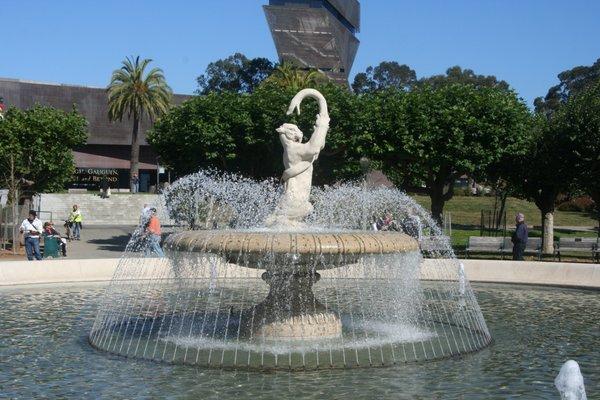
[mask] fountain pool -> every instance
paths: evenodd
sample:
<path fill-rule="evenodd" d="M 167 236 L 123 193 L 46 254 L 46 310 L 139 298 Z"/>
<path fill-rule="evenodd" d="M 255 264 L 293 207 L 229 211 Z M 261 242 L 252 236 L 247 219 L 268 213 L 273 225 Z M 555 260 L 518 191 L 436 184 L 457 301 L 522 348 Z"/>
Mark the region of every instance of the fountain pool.
<path fill-rule="evenodd" d="M 389 368 L 334 370 L 294 373 L 282 371 L 272 373 L 213 370 L 111 356 L 90 347 L 86 338 L 107 284 L 94 284 L 85 286 L 49 286 L 0 288 L 0 322 L 0 397 L 7 398 L 137 398 L 257 398 L 309 398 L 453 399 L 512 398 L 547 399 L 559 397 L 553 382 L 562 363 L 569 358 L 577 359 L 583 373 L 589 398 L 600 391 L 600 353 L 597 323 L 600 319 L 600 297 L 596 291 L 509 285 L 474 284 L 473 287 L 495 342 L 479 352 L 427 363 L 408 363 Z"/>

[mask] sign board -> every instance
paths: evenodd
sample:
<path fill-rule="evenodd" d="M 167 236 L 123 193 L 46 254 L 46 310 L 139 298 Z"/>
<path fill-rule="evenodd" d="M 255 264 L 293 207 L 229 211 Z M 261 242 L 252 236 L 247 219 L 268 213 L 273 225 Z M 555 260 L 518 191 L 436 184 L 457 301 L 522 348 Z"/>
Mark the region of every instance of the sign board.
<path fill-rule="evenodd" d="M 76 170 L 69 187 L 76 188 L 85 188 L 94 190 L 99 188 L 100 182 L 105 177 L 110 187 L 114 188 L 121 187 L 128 187 L 127 183 L 128 181 L 128 175 L 129 171 L 127 170 L 104 168 L 76 168 Z"/>

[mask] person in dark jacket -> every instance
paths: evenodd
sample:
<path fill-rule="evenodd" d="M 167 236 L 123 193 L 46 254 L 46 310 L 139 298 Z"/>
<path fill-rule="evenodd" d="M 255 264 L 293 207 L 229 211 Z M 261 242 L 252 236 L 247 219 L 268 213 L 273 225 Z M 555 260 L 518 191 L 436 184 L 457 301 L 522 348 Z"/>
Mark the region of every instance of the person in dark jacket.
<path fill-rule="evenodd" d="M 525 216 L 521 213 L 516 214 L 516 229 L 512 236 L 511 240 L 513 244 L 513 260 L 524 260 L 524 252 L 527 244 L 528 236 L 528 229 L 525 223 Z"/>
<path fill-rule="evenodd" d="M 108 179 L 103 175 L 100 181 L 100 186 L 101 198 L 106 198 L 110 197 L 108 195 L 109 186 Z"/>

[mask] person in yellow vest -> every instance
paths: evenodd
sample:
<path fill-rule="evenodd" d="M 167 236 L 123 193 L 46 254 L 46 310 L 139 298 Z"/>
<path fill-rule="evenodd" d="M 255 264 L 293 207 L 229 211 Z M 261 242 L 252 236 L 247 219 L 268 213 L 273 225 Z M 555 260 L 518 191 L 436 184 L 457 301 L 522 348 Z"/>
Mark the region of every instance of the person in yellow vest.
<path fill-rule="evenodd" d="M 73 239 L 76 240 L 80 240 L 80 234 L 82 226 L 82 215 L 77 205 L 73 205 L 73 209 L 71 213 L 70 214 L 69 219 L 68 221 L 72 224 L 73 230 Z"/>

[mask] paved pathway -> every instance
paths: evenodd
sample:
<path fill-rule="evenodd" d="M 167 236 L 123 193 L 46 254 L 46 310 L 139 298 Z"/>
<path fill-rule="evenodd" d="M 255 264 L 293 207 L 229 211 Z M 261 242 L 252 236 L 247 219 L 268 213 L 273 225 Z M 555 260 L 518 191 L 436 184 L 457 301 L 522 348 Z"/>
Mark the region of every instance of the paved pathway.
<path fill-rule="evenodd" d="M 84 225 L 81 234 L 81 240 L 67 243 L 67 254 L 68 258 L 119 258 L 123 253 L 132 233 L 136 227 L 132 225 L 118 226 L 104 226 Z"/>
<path fill-rule="evenodd" d="M 72 241 L 67 243 L 67 259 L 88 259 L 111 258 L 120 258 L 122 255 L 133 231 L 137 227 L 133 225 L 84 225 L 81 234 L 81 241 Z M 11 254 L 4 254 L 0 259 L 0 261 L 6 261 L 21 260 L 25 259 L 24 250 L 22 254 L 15 256 Z M 163 227 L 163 232 L 168 232 L 173 229 L 169 227 Z M 64 229 L 59 226 L 59 232 L 64 233 Z"/>

